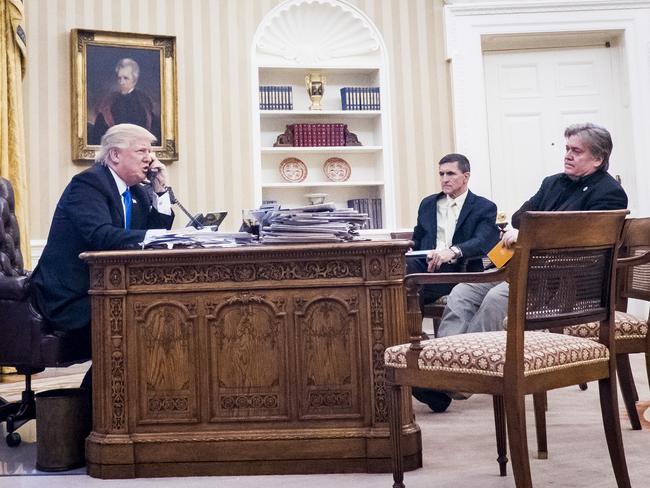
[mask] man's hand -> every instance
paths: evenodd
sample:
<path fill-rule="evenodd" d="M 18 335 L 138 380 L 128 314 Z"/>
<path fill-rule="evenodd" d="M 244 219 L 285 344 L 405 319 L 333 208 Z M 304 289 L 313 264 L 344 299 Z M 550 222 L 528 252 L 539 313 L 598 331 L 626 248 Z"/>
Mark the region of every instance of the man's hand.
<path fill-rule="evenodd" d="M 503 244 L 506 248 L 510 248 L 514 246 L 517 240 L 518 236 L 518 229 L 513 228 L 505 232 L 502 238 L 502 242 Z"/>
<path fill-rule="evenodd" d="M 156 155 L 153 152 L 151 153 L 152 161 L 150 165 L 149 170 L 155 172 L 155 176 L 151 181 L 154 191 L 158 193 L 167 191 L 168 181 L 168 174 L 166 166 L 157 159 Z"/>
<path fill-rule="evenodd" d="M 439 269 L 442 264 L 447 263 L 455 259 L 456 255 L 452 250 L 448 249 L 442 250 L 434 250 L 430 251 L 426 259 L 428 264 L 427 271 L 432 272 Z"/>

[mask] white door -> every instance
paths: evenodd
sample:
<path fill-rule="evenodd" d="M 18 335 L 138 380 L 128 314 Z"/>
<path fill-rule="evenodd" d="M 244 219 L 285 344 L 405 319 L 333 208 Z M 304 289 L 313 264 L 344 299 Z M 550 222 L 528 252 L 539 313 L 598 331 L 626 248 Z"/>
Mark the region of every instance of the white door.
<path fill-rule="evenodd" d="M 629 130 L 624 125 L 624 112 L 618 70 L 614 69 L 617 49 L 602 47 L 584 47 L 559 49 L 488 52 L 484 54 L 490 156 L 491 196 L 500 210 L 507 212 L 508 220 L 519 207 L 538 190 L 543 177 L 563 171 L 564 139 L 563 132 L 568 125 L 578 122 L 593 122 L 605 126 L 612 135 L 614 146 L 609 170 L 612 175 L 620 174 L 626 187 L 625 161 L 629 161 Z"/>

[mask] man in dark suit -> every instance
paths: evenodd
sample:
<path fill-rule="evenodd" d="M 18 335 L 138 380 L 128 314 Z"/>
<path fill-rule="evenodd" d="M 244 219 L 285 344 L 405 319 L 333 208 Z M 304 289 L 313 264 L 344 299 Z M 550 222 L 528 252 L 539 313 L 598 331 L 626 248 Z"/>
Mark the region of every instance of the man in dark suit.
<path fill-rule="evenodd" d="M 499 241 L 499 230 L 495 223 L 497 210 L 496 205 L 489 200 L 475 194 L 468 190 L 468 183 L 470 176 L 470 163 L 463 154 L 448 154 L 439 161 L 439 171 L 441 192 L 424 198 L 419 207 L 417 222 L 413 233 L 414 251 L 427 251 L 426 254 L 407 255 L 407 273 L 479 271 L 483 270 L 482 257 Z M 434 412 L 443 412 L 452 400 L 444 393 L 423 388 L 413 387 L 413 397 L 428 405 Z M 438 285 L 427 285 L 421 290 L 420 301 L 421 306 L 450 293 L 454 284 L 440 284 Z"/>
<path fill-rule="evenodd" d="M 441 192 L 424 198 L 419 206 L 417 222 L 413 233 L 414 251 L 429 250 L 425 255 L 407 255 L 407 273 L 443 271 L 444 272 L 483 271 L 482 257 L 499 241 L 499 230 L 495 223 L 497 209 L 494 203 L 467 190 L 470 176 L 470 163 L 463 154 L 448 154 L 439 161 L 439 171 Z M 427 285 L 421 293 L 421 304 L 430 303 L 451 291 L 453 284 Z"/>
<path fill-rule="evenodd" d="M 525 211 L 568 211 L 611 210 L 626 209 L 628 201 L 627 195 L 619 183 L 608 173 L 609 159 L 613 146 L 610 133 L 603 127 L 590 123 L 570 125 L 565 131 L 566 142 L 563 172 L 545 178 L 536 194 L 524 204 L 512 217 L 513 229 L 508 230 L 501 239 L 506 247 L 511 247 L 516 243 L 520 219 Z M 464 333 L 492 331 L 503 330 L 503 323 L 507 313 L 509 287 L 507 281 L 494 283 L 462 283 L 457 285 L 449 295 L 438 333 L 442 337 Z M 441 402 L 441 396 L 448 396 L 442 392 L 437 392 Z"/>
<path fill-rule="evenodd" d="M 166 190 L 167 170 L 151 151 L 151 144 L 157 139 L 144 128 L 130 124 L 119 124 L 110 128 L 103 137 L 96 164 L 73 177 L 63 193 L 56 207 L 46 245 L 32 276 L 32 294 L 35 306 L 51 325 L 53 330 L 78 335 L 81 342 L 86 344 L 90 353 L 90 326 L 89 269 L 87 264 L 78 257 L 81 252 L 135 248 L 145 237 L 147 229 L 170 228 L 173 221 L 169 196 Z M 148 170 L 157 172 L 151 187 L 142 185 Z"/>

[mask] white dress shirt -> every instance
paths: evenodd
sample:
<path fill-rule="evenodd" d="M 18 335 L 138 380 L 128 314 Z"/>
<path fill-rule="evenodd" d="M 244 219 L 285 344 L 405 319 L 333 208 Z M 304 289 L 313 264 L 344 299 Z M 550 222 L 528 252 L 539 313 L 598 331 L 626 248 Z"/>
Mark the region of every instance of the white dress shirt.
<path fill-rule="evenodd" d="M 467 189 L 465 192 L 454 199 L 447 195 L 443 198 L 437 199 L 437 219 L 436 250 L 443 250 L 451 247 L 457 221 L 467 196 Z"/>

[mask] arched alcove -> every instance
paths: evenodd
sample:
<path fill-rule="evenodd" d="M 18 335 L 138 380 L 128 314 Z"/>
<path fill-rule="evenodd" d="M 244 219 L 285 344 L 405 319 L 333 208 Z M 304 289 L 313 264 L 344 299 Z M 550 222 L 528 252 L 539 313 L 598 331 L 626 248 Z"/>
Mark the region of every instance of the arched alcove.
<path fill-rule="evenodd" d="M 251 92 L 253 111 L 254 177 L 256 204 L 274 199 L 286 207 L 308 204 L 305 194 L 323 193 L 339 207 L 346 207 L 349 199 L 381 199 L 382 228 L 394 227 L 394 198 L 390 119 L 390 96 L 387 55 L 383 39 L 372 21 L 359 9 L 345 1 L 333 0 L 287 0 L 269 12 L 259 24 L 252 43 Z M 290 124 L 345 124 L 359 139 L 361 146 L 331 146 L 273 147 L 277 137 Z M 356 110 L 342 110 L 340 90 L 344 87 L 380 87 L 380 108 L 369 109 L 367 104 Z M 260 86 L 276 86 L 291 87 L 291 108 L 276 109 L 260 108 Z M 325 77 L 322 110 L 310 110 L 311 103 L 305 85 L 305 76 L 316 73 Z M 350 177 L 344 181 L 329 181 L 323 169 L 324 163 L 333 157 L 342 159 L 350 165 Z M 281 163 L 291 156 L 304 164 L 306 176 L 301 182 L 285 181 L 279 170 Z"/>

